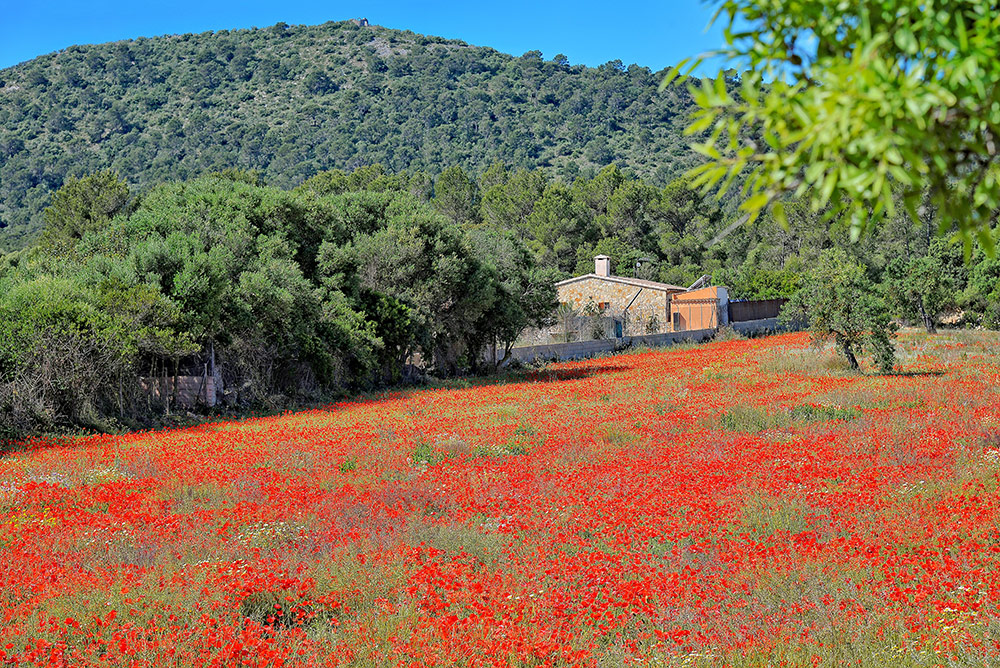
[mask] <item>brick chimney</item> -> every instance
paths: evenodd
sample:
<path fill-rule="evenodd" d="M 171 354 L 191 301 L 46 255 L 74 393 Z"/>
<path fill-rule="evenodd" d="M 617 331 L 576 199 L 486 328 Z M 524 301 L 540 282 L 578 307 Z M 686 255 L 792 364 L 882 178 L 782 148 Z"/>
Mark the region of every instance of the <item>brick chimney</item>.
<path fill-rule="evenodd" d="M 610 257 L 605 255 L 595 256 L 595 275 L 607 277 L 611 275 Z"/>

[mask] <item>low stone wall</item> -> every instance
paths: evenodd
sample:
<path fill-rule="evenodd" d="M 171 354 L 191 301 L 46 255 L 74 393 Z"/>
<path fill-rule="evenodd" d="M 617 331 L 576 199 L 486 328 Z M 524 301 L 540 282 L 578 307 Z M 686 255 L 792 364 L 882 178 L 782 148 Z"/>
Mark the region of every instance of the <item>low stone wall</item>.
<path fill-rule="evenodd" d="M 562 361 L 586 358 L 639 346 L 658 347 L 688 341 L 699 342 L 710 338 L 716 333 L 714 329 L 695 330 L 609 339 L 593 340 L 521 347 L 512 349 L 509 361 L 516 360 L 522 363 L 528 363 L 538 361 Z"/>

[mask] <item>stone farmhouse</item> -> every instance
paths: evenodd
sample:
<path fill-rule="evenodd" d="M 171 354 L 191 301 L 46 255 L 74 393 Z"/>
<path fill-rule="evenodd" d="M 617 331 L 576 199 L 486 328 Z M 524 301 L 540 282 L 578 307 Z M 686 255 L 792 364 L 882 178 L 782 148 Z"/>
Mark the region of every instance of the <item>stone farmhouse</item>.
<path fill-rule="evenodd" d="M 610 338 L 715 328 L 728 323 L 728 294 L 725 287 L 705 285 L 710 277 L 704 277 L 688 288 L 653 281 L 612 275 L 611 270 L 611 257 L 599 254 L 595 259 L 595 268 L 593 273 L 567 279 L 556 284 L 558 300 L 563 314 L 572 313 L 574 317 L 600 321 L 606 329 L 601 335 Z"/>

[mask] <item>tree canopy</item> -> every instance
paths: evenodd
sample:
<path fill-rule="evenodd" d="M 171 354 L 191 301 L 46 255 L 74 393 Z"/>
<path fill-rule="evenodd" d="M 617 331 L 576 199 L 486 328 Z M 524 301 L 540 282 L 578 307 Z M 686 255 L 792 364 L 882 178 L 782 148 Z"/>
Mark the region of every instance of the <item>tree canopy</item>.
<path fill-rule="evenodd" d="M 728 87 L 722 77 L 689 88 L 699 108 L 687 132 L 711 132 L 707 140 L 696 147 L 710 162 L 696 168 L 695 184 L 727 187 L 734 179 L 746 176 L 743 209 L 751 219 L 766 208 L 784 222 L 784 196 L 792 194 L 831 217 L 843 214 L 849 221 L 849 234 L 855 239 L 894 214 L 900 205 L 918 222 L 927 194 L 938 233 L 964 239 L 967 255 L 975 242 L 992 255 L 996 239 L 993 231 L 1000 202 L 1000 18 L 993 0 L 852 0 L 834 3 L 823 0 L 724 0 L 718 3 L 728 45 L 720 52 L 737 72 Z M 674 69 L 664 82 L 698 64 L 697 60 Z"/>
<path fill-rule="evenodd" d="M 869 352 L 882 373 L 892 373 L 895 361 L 895 350 L 893 344 L 896 328 L 889 308 L 867 276 L 864 267 L 852 260 L 841 249 L 831 249 L 821 254 L 816 265 L 806 274 L 804 285 L 785 306 L 782 316 L 787 322 L 799 321 L 808 323 L 815 342 L 822 342 L 832 339 L 840 352 L 845 356 L 851 369 L 859 370 L 858 356 L 862 350 Z"/>
<path fill-rule="evenodd" d="M 414 177 L 389 177 L 371 169 L 366 178 L 331 173 L 291 192 L 264 185 L 251 173 L 232 171 L 159 186 L 145 195 L 137 207 L 80 227 L 76 221 L 97 221 L 80 214 L 103 207 L 61 206 L 52 208 L 54 239 L 0 260 L 0 418 L 10 426 L 49 425 L 57 418 L 79 424 L 114 416 L 123 420 L 149 413 L 149 398 L 140 388 L 152 378 L 206 373 L 218 360 L 228 401 L 244 405 L 274 404 L 277 398 L 309 398 L 398 380 L 407 357 L 417 353 L 428 369 L 447 374 L 480 368 L 488 343 L 510 343 L 525 326 L 555 309 L 553 281 L 540 278 L 523 242 L 512 236 L 459 226 L 407 190 Z M 122 192 L 122 182 L 105 173 L 70 183 L 57 193 L 56 202 L 106 203 Z M 169 410 L 170 402 L 161 397 L 160 410 Z"/>

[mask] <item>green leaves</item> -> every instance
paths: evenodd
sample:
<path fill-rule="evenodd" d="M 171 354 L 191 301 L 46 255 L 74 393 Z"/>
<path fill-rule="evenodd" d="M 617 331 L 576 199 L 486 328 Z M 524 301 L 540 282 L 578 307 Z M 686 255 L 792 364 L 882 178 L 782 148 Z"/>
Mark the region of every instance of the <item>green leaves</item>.
<path fill-rule="evenodd" d="M 711 139 L 693 148 L 711 161 L 691 174 L 697 185 L 729 184 L 718 175 L 719 168 L 732 178 L 754 164 L 759 168 L 748 181 L 743 211 L 757 212 L 776 196 L 791 192 L 809 198 L 815 211 L 828 207 L 849 217 L 851 237 L 856 240 L 893 213 L 892 187 L 929 192 L 943 230 L 955 228 L 960 238 L 993 254 L 994 211 L 1000 208 L 1000 189 L 994 176 L 1000 166 L 1000 41 L 1000 16 L 987 0 L 964 0 L 939 13 L 908 0 L 859 0 L 839 3 L 835 12 L 822 0 L 727 0 L 719 5 L 727 21 L 725 54 L 734 62 L 749 66 L 733 96 L 721 84 L 723 75 L 691 91 L 700 109 L 687 130 L 692 134 L 712 129 Z M 815 54 L 800 54 L 794 45 L 808 43 L 815 37 Z M 763 137 L 764 146 L 747 146 L 749 137 Z M 767 86 L 757 87 L 761 78 L 771 78 Z"/>
<path fill-rule="evenodd" d="M 742 210 L 750 212 L 756 212 L 763 208 L 769 202 L 771 198 L 769 194 L 765 192 L 759 192 L 752 195 L 741 203 L 740 208 Z"/>
<path fill-rule="evenodd" d="M 899 28 L 893 35 L 895 43 L 901 51 L 909 55 L 913 55 L 917 53 L 919 47 L 916 39 L 912 31 L 907 28 Z"/>
<path fill-rule="evenodd" d="M 772 206 L 771 212 L 775 219 L 784 230 L 789 230 L 789 225 L 783 202 L 777 202 Z"/>
<path fill-rule="evenodd" d="M 70 178 L 55 194 L 49 207 L 45 208 L 46 228 L 43 244 L 54 251 L 63 252 L 71 250 L 73 245 L 85 234 L 103 228 L 118 214 L 128 212 L 132 203 L 128 184 L 117 174 L 109 169 L 81 178 Z"/>

